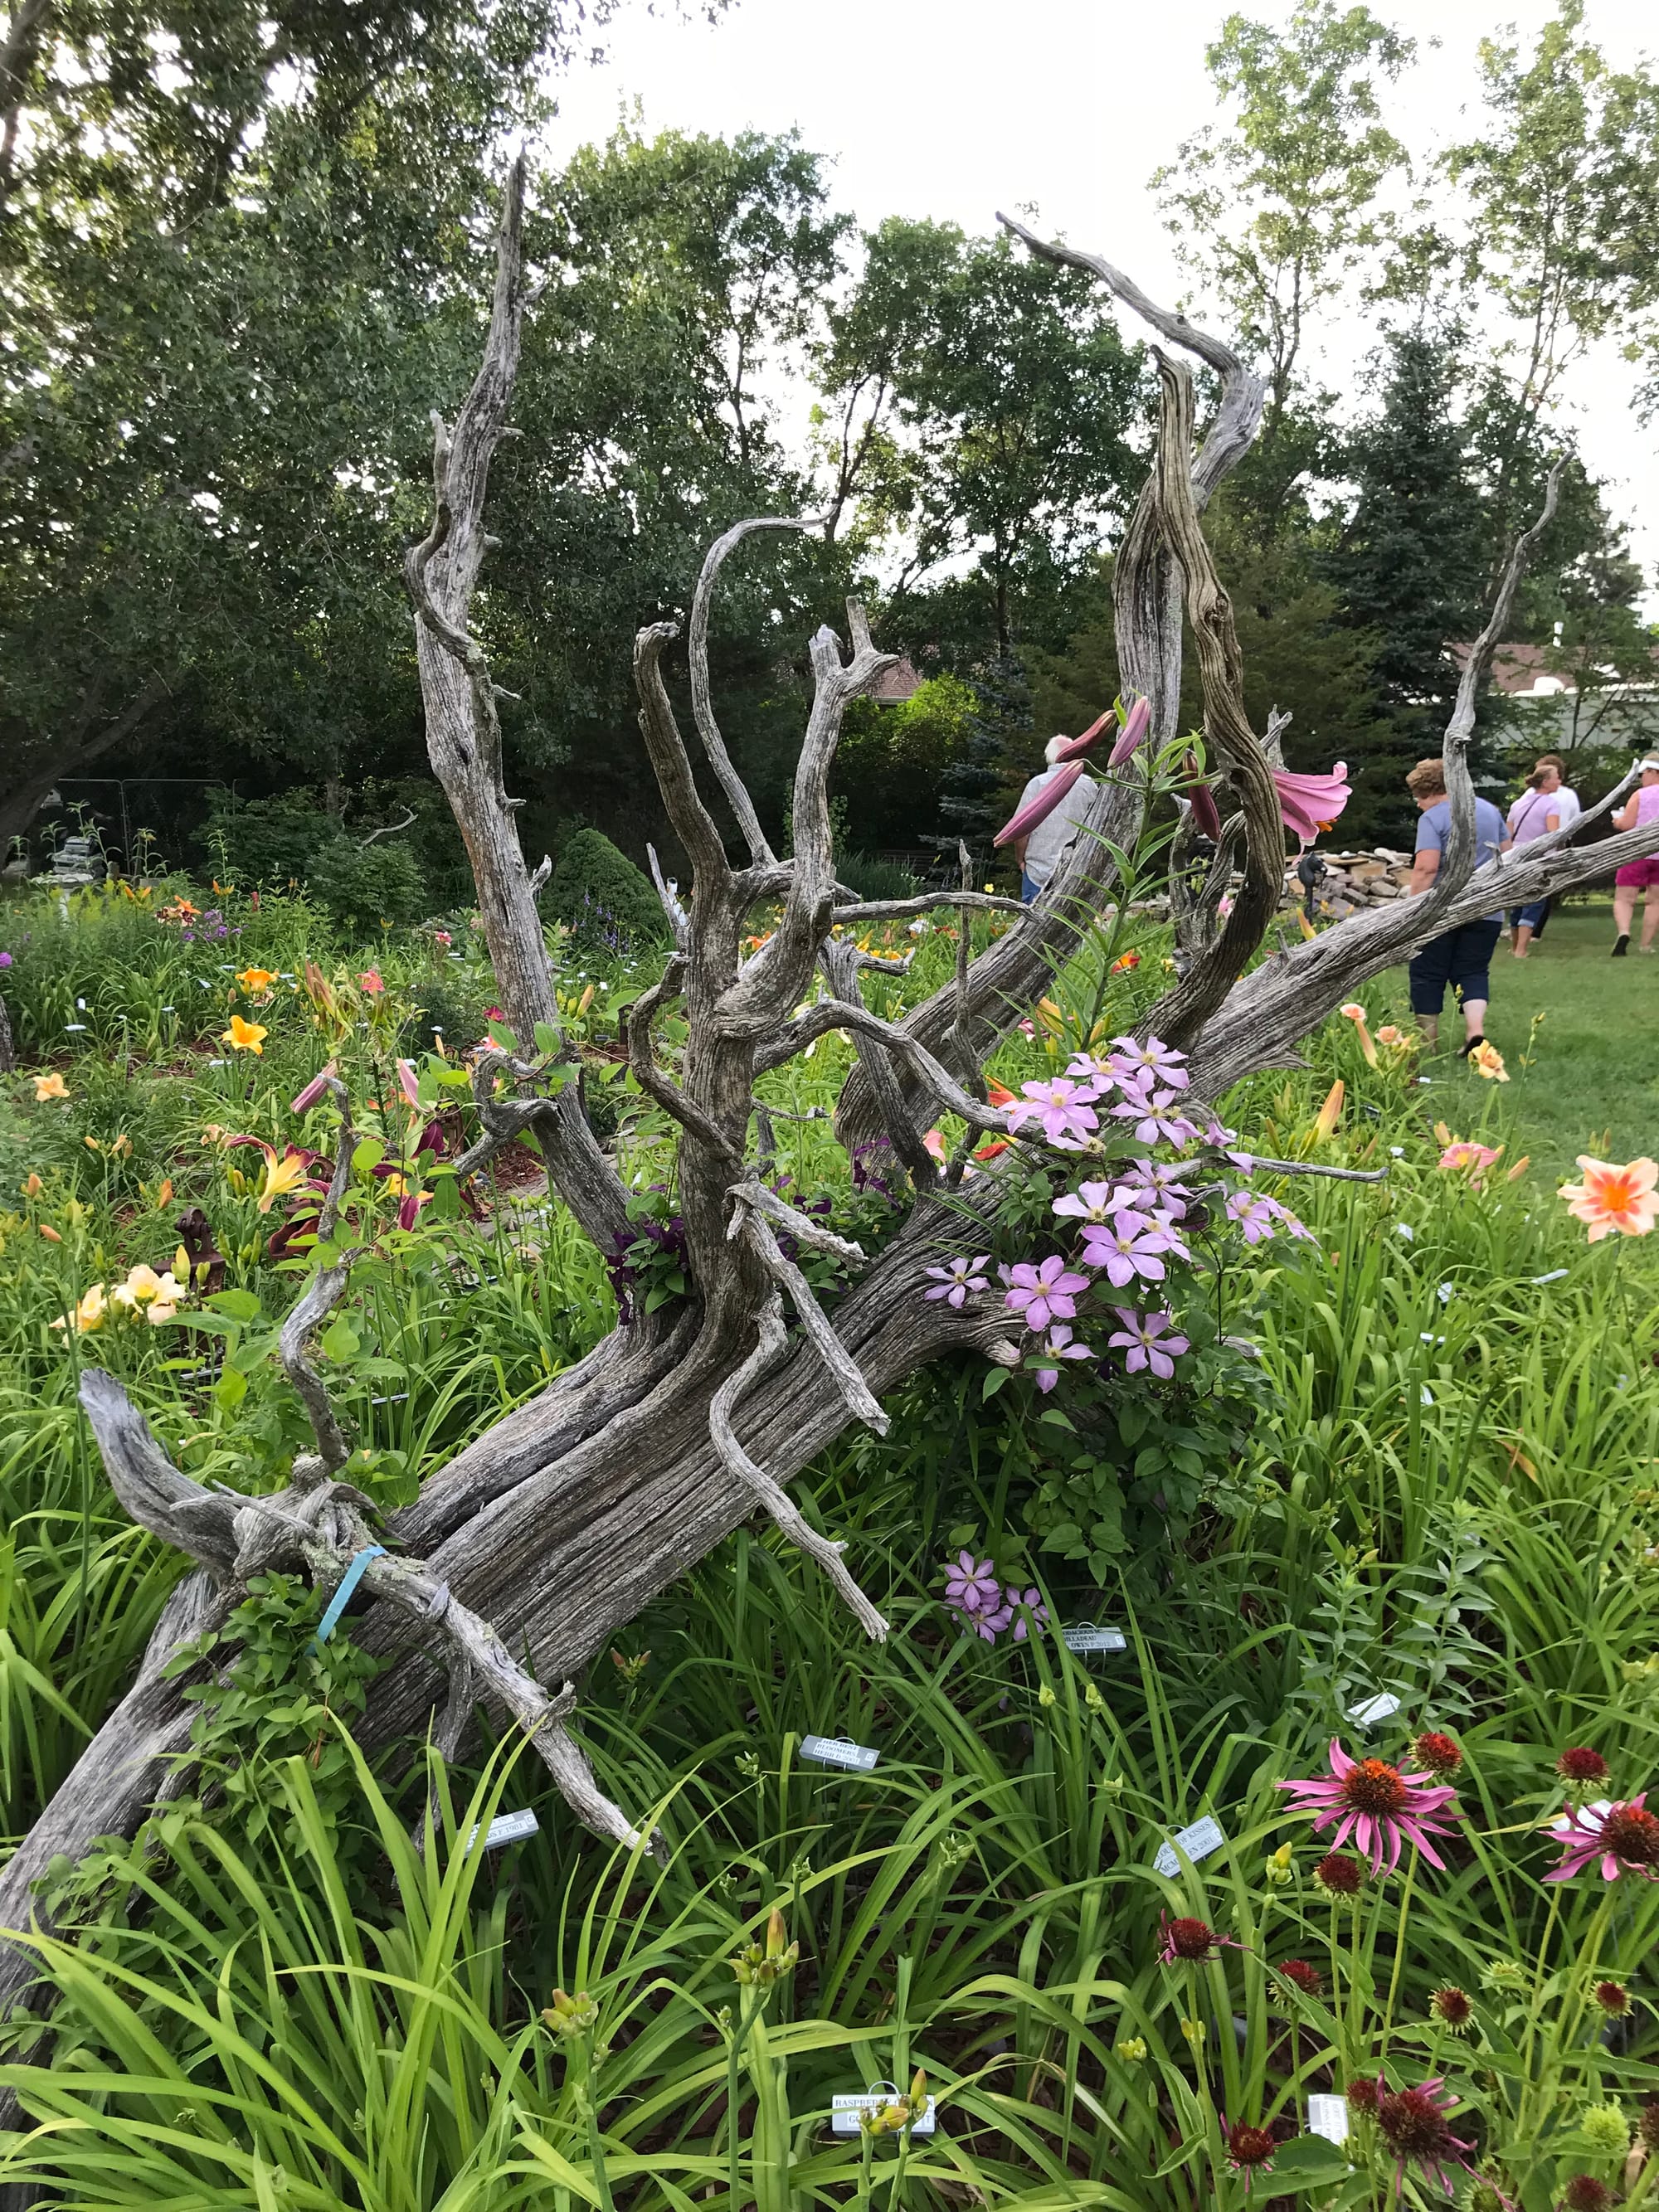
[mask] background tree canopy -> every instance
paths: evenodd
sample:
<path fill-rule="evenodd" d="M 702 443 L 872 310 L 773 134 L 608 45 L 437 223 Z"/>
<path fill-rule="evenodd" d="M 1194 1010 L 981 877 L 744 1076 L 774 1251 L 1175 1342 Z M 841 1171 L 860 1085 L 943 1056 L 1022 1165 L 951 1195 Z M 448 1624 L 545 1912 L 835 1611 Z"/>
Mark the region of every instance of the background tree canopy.
<path fill-rule="evenodd" d="M 429 407 L 454 408 L 475 359 L 501 147 L 540 119 L 540 83 L 605 17 L 544 0 L 461 6 L 189 9 L 20 0 L 0 61 L 0 835 L 15 835 L 56 784 L 114 814 L 94 776 L 217 778 L 253 799 L 304 791 L 351 836 L 416 805 L 418 883 L 435 903 L 462 881 L 426 769 L 399 557 L 428 497 Z M 477 605 L 501 682 L 526 844 L 556 853 L 585 823 L 635 857 L 665 836 L 635 724 L 628 662 L 638 625 L 682 613 L 706 542 L 745 512 L 820 517 L 734 562 L 717 617 L 714 674 L 728 742 L 778 836 L 805 689 L 801 641 L 856 586 L 923 682 L 910 705 L 861 708 L 837 774 L 853 842 L 870 853 L 981 833 L 1055 728 L 1078 729 L 1113 695 L 1109 555 L 1145 463 L 1146 367 L 1094 285 L 985 237 L 895 214 L 863 237 L 833 204 L 820 156 L 793 137 L 646 137 L 629 126 L 537 180 L 527 246 L 548 283 L 529 326 L 512 443 L 496 466 L 496 552 Z M 1467 141 L 1426 169 L 1382 125 L 1378 91 L 1413 65 L 1412 46 L 1366 9 L 1300 0 L 1279 29 L 1233 16 L 1208 55 L 1219 115 L 1156 179 L 1204 312 L 1255 355 L 1270 386 L 1265 434 L 1211 517 L 1250 671 L 1252 714 L 1290 708 L 1291 761 L 1358 771 L 1348 835 L 1403 836 L 1401 769 L 1435 741 L 1499 550 L 1571 433 L 1557 406 L 1563 371 L 1595 339 L 1651 349 L 1659 289 L 1644 244 L 1659 229 L 1659 94 L 1649 76 L 1608 70 L 1566 0 L 1532 52 L 1484 47 L 1485 108 Z M 1576 466 L 1516 630 L 1574 690 L 1564 732 L 1589 750 L 1638 739 L 1626 682 L 1651 678 L 1655 638 L 1636 613 L 1643 581 L 1596 488 Z M 1361 304 L 1379 335 L 1367 378 L 1339 398 L 1314 373 L 1322 319 Z M 1498 779 L 1517 733 L 1489 702 L 1481 769 Z M 202 826 L 199 790 L 174 829 Z"/>

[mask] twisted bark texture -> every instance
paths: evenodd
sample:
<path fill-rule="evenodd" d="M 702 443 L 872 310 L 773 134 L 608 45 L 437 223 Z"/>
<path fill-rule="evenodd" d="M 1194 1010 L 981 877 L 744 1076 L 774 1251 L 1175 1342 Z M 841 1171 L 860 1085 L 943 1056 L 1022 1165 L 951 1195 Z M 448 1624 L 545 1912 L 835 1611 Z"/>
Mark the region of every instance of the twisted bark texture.
<path fill-rule="evenodd" d="M 319 1437 L 280 1496 L 258 1502 L 201 1488 L 173 1467 L 117 1382 L 89 1374 L 82 1397 L 112 1485 L 131 1516 L 196 1561 L 159 1625 L 140 1677 L 0 1877 L 0 1929 L 29 1929 L 33 1884 L 55 1854 L 81 1856 L 98 1834 L 131 1830 L 175 1779 L 191 1711 L 161 1669 L 170 1651 L 234 1606 L 249 1573 L 281 1565 L 331 1589 L 374 1540 L 359 1640 L 401 1659 L 374 1683 L 366 1731 L 374 1744 L 435 1725 L 448 1742 L 472 1691 L 526 1729 L 576 1816 L 612 1839 L 638 1840 L 629 1810 L 607 1803 L 583 1759 L 568 1682 L 622 1625 L 748 1519 L 767 1514 L 846 1600 L 849 1632 L 885 1633 L 882 1612 L 832 1534 L 812 1528 L 787 1492 L 789 1481 L 854 1419 L 884 1425 L 879 1399 L 923 1364 L 956 1347 L 1012 1364 L 1000 1317 L 924 1299 L 927 1266 L 987 1246 L 1003 1199 L 994 1171 L 954 1188 L 921 1139 L 943 1109 L 977 1133 L 1006 1126 L 985 1099 L 981 1066 L 1115 894 L 1146 805 L 1146 761 L 1176 730 L 1182 592 L 1201 661 L 1208 759 L 1238 803 L 1223 850 L 1243 857 L 1226 925 L 1201 933 L 1176 985 L 1146 1026 L 1189 1050 L 1195 1095 L 1212 1099 L 1251 1069 L 1278 1063 L 1362 981 L 1460 920 L 1570 885 L 1659 844 L 1657 826 L 1584 850 L 1558 836 L 1472 875 L 1474 799 L 1462 755 L 1474 708 L 1528 547 L 1517 545 L 1493 619 L 1470 663 L 1446 745 L 1454 831 L 1432 895 L 1361 915 L 1246 972 L 1279 896 L 1283 842 L 1264 744 L 1248 726 L 1232 616 L 1199 526 L 1201 507 L 1255 434 L 1262 389 L 1229 348 L 1152 304 L 1108 264 L 1011 228 L 1035 251 L 1092 271 L 1160 335 L 1220 376 L 1218 409 L 1196 454 L 1189 371 L 1161 355 L 1159 451 L 1119 556 L 1116 617 L 1121 667 L 1153 704 L 1152 744 L 1103 781 L 1087 826 L 1048 889 L 998 941 L 896 1025 L 863 1006 L 860 956 L 834 927 L 918 907 L 854 902 L 836 882 L 827 784 L 845 708 L 890 665 L 850 603 L 848 647 L 827 628 L 811 641 L 813 695 L 794 781 L 794 856 L 775 860 L 719 734 L 707 669 L 708 611 L 724 560 L 787 518 L 753 518 L 713 547 L 694 593 L 687 645 L 696 726 L 749 850 L 734 864 L 702 796 L 663 675 L 676 628 L 653 624 L 635 642 L 641 726 L 667 812 L 695 874 L 686 906 L 661 885 L 676 949 L 621 1024 L 634 1074 L 678 1126 L 678 1180 L 694 1296 L 623 1328 L 427 1480 L 417 1498 L 375 1533 L 365 1502 L 337 1479 L 344 1443 L 306 1353 L 309 1335 L 348 1287 L 343 1261 L 307 1288 L 283 1331 L 283 1357 Z M 521 162 L 509 179 L 483 368 L 452 428 L 436 421 L 433 523 L 407 561 L 432 761 L 467 842 L 502 1000 L 524 1044 L 541 1024 L 540 1060 L 486 1055 L 474 1085 L 483 1135 L 462 1161 L 470 1172 L 520 1128 L 537 1129 L 557 1194 L 607 1255 L 628 1224 L 621 1177 L 592 1139 L 571 1082 L 547 1096 L 546 1078 L 564 1054 L 550 967 L 503 781 L 496 688 L 471 619 L 491 456 L 506 430 L 524 311 Z M 829 1316 L 782 1248 L 782 1234 L 830 1249 L 856 1270 L 863 1255 L 767 1188 L 772 1127 L 756 1084 L 832 1026 L 851 1030 L 860 1055 L 836 1122 L 848 1149 L 875 1142 L 914 1194 L 904 1226 Z M 27 1945 L 0 1943 L 0 2005 L 32 1981 Z M 688 1038 L 677 1066 L 662 1060 L 652 1025 L 678 1001 Z M 751 908 L 781 902 L 772 935 L 745 957 Z M 962 915 L 1007 904 L 971 891 L 938 895 Z M 351 1132 L 342 1094 L 340 1159 L 349 1164 Z M 821 975 L 830 995 L 798 1015 Z"/>

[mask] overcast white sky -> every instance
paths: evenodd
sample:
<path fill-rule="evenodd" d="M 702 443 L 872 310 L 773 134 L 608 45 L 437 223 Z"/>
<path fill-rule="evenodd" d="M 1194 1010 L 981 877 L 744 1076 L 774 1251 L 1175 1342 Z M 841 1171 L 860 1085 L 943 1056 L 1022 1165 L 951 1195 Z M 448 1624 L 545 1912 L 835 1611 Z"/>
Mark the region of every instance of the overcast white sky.
<path fill-rule="evenodd" d="M 639 100 L 646 129 L 800 131 L 806 145 L 830 158 L 834 198 L 869 228 L 888 214 L 934 217 L 988 232 L 996 209 L 1035 204 L 1042 226 L 1127 267 L 1152 295 L 1173 300 L 1183 288 L 1147 184 L 1152 171 L 1215 112 L 1203 52 L 1231 9 L 1227 0 L 738 0 L 718 23 L 665 21 L 629 8 L 606 33 L 607 61 L 564 79 L 547 151 L 556 157 L 613 129 L 621 109 Z M 1390 100 L 1390 122 L 1416 155 L 1464 134 L 1478 109 L 1475 52 L 1480 38 L 1512 22 L 1525 40 L 1553 12 L 1545 0 L 1370 0 L 1376 13 L 1420 43 L 1419 62 Z M 1652 583 L 1659 583 L 1659 428 L 1641 428 L 1628 404 L 1635 373 L 1612 349 L 1577 370 L 1569 391 L 1587 463 L 1604 479 Z M 1585 31 L 1617 65 L 1659 46 L 1659 24 L 1650 0 L 1589 0 Z M 1358 319 L 1332 333 L 1328 374 L 1340 389 L 1370 337 Z M 1243 13 L 1282 21 L 1288 0 L 1243 0 Z"/>

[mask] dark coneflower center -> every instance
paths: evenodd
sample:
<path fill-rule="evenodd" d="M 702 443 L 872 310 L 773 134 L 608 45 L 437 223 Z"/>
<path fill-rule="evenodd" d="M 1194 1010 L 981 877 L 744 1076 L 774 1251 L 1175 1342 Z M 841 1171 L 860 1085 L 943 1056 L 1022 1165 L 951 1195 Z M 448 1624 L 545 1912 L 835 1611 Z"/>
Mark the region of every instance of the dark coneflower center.
<path fill-rule="evenodd" d="M 1431 2095 L 1420 2089 L 1407 2089 L 1379 2096 L 1376 2110 L 1377 2127 L 1395 2155 L 1431 2160 L 1455 2148 L 1455 2140 L 1444 2117 Z"/>
<path fill-rule="evenodd" d="M 1273 2136 L 1266 2130 L 1240 2123 L 1231 2129 L 1229 2137 L 1229 2153 L 1234 2163 L 1242 2168 L 1264 2165 L 1271 2159 L 1276 2147 Z"/>
<path fill-rule="evenodd" d="M 1558 1771 L 1567 1780 L 1581 1783 L 1601 1782 L 1607 1778 L 1609 1771 L 1606 1759 L 1599 1753 L 1587 1747 L 1575 1747 L 1564 1750 L 1557 1762 Z"/>
<path fill-rule="evenodd" d="M 1170 1948 L 1176 1958 L 1191 1961 L 1201 1960 L 1206 1958 L 1216 1939 L 1213 1931 L 1203 1920 L 1194 1917 L 1176 1917 L 1169 1923 L 1168 1940 Z"/>
<path fill-rule="evenodd" d="M 1357 1763 L 1342 1779 L 1342 1794 L 1345 1805 L 1352 1811 L 1374 1815 L 1398 1815 L 1406 1810 L 1408 1802 L 1407 1790 L 1397 1769 L 1381 1759 L 1369 1759 Z"/>
<path fill-rule="evenodd" d="M 1291 1959 L 1282 1962 L 1278 1970 L 1283 1978 L 1309 1996 L 1318 1996 L 1322 1991 L 1322 1981 L 1318 1971 L 1308 1962 L 1297 1959 Z"/>
<path fill-rule="evenodd" d="M 1613 2201 L 1611 2190 L 1595 2176 L 1578 2173 L 1569 2179 L 1564 2198 L 1571 2212 L 1605 2212 Z"/>
<path fill-rule="evenodd" d="M 1601 1847 L 1629 1865 L 1659 1866 L 1659 1817 L 1642 1808 L 1626 1806 L 1615 1808 L 1606 1816 L 1600 1832 Z"/>

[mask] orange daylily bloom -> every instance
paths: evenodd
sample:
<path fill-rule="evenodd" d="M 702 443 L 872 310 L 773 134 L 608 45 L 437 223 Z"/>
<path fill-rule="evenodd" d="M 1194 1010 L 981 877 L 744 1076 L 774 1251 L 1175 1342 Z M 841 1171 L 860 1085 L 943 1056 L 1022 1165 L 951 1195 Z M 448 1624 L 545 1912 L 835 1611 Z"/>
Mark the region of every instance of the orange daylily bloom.
<path fill-rule="evenodd" d="M 70 1094 L 62 1075 L 55 1071 L 33 1078 L 36 1103 L 67 1099 Z"/>
<path fill-rule="evenodd" d="M 277 973 L 258 967 L 251 967 L 237 973 L 236 981 L 244 991 L 251 995 L 262 998 L 269 996 L 271 986 L 277 978 Z"/>
<path fill-rule="evenodd" d="M 258 1055 L 263 1055 L 263 1041 L 269 1033 L 266 1027 L 246 1020 L 240 1015 L 232 1015 L 230 1029 L 222 1034 L 220 1041 L 234 1051 L 250 1051 Z"/>
<path fill-rule="evenodd" d="M 1484 1041 L 1468 1055 L 1469 1062 L 1485 1079 L 1508 1083 L 1509 1078 L 1502 1054 L 1488 1042 Z"/>
<path fill-rule="evenodd" d="M 377 969 L 372 969 L 359 975 L 359 985 L 365 994 L 371 996 L 377 996 L 384 993 L 386 988 L 384 981 Z"/>
<path fill-rule="evenodd" d="M 1585 1154 L 1577 1159 L 1584 1177 L 1581 1183 L 1562 1185 L 1560 1194 L 1574 1216 L 1587 1224 L 1589 1243 L 1595 1243 L 1615 1232 L 1625 1235 L 1649 1234 L 1659 1212 L 1659 1194 L 1654 1188 L 1659 1181 L 1659 1164 L 1646 1156 L 1624 1166 L 1600 1162 Z"/>
<path fill-rule="evenodd" d="M 1339 1078 L 1332 1085 L 1316 1120 L 1313 1133 L 1316 1140 L 1324 1141 L 1333 1134 L 1342 1109 L 1345 1096 L 1345 1083 Z"/>
<path fill-rule="evenodd" d="M 32 1171 L 21 1187 L 23 1196 L 31 1199 L 38 1196 L 44 1188 L 43 1181 L 38 1173 Z"/>

